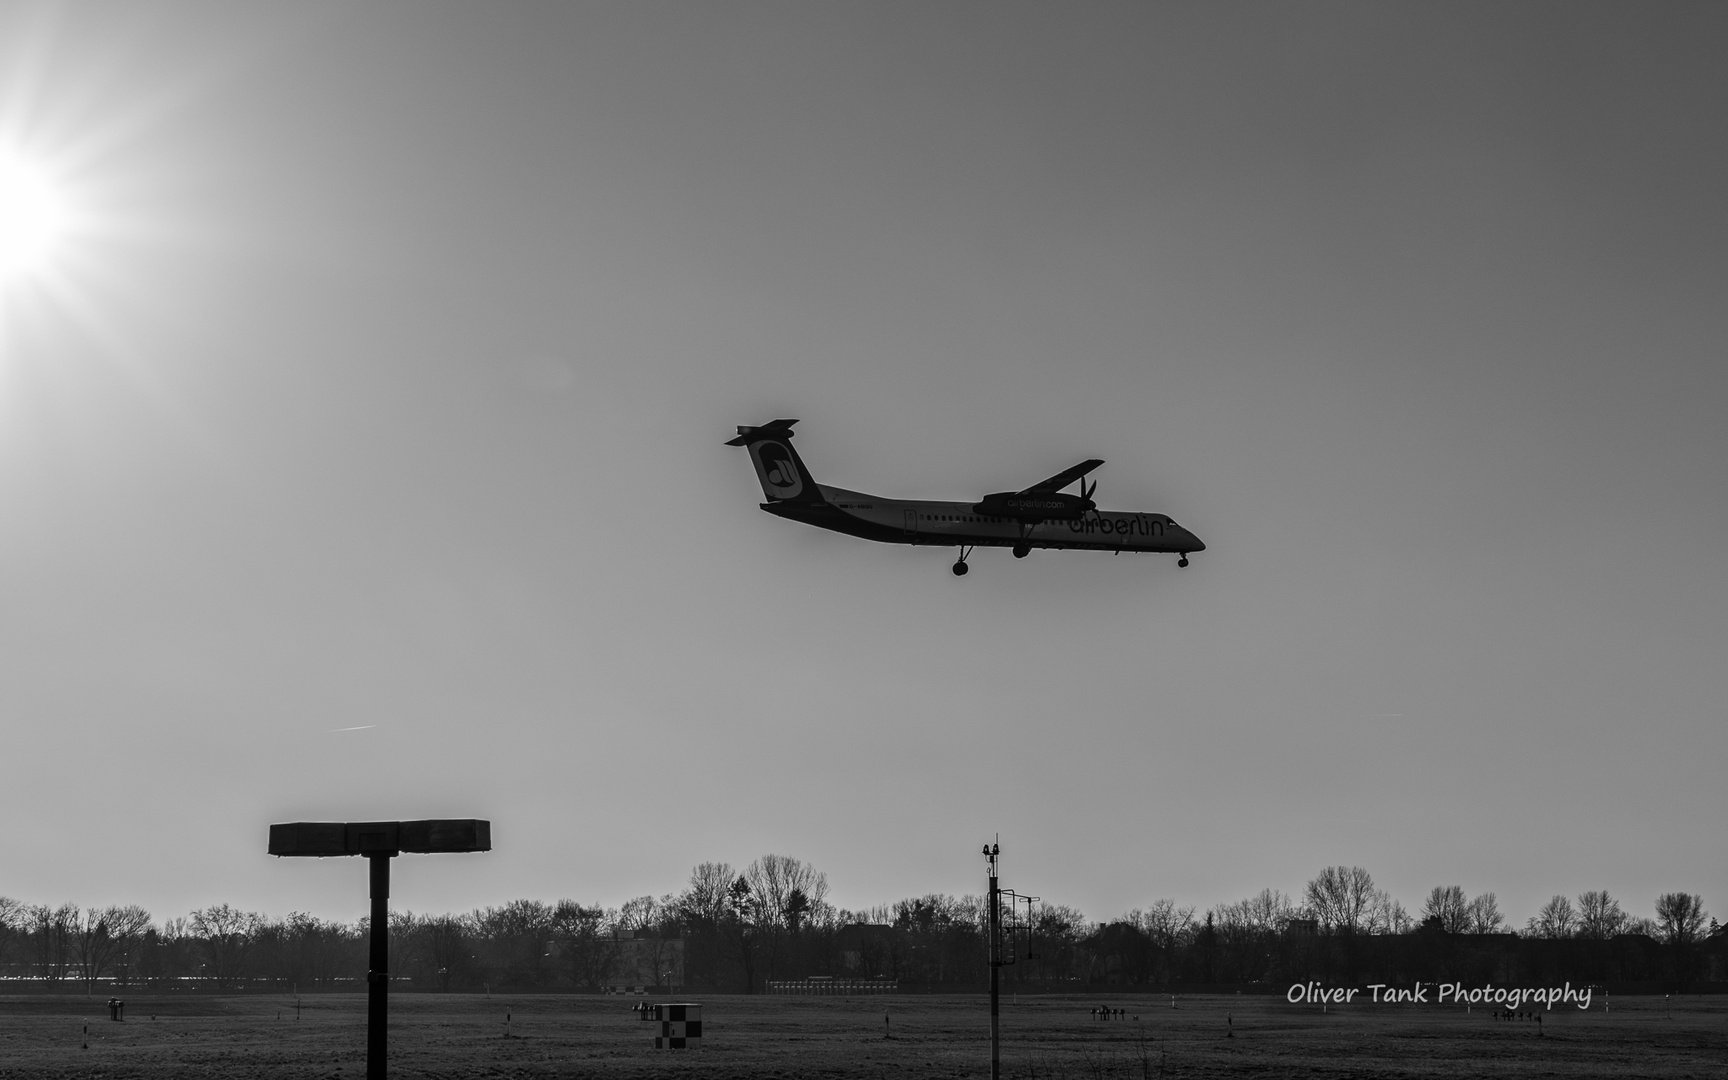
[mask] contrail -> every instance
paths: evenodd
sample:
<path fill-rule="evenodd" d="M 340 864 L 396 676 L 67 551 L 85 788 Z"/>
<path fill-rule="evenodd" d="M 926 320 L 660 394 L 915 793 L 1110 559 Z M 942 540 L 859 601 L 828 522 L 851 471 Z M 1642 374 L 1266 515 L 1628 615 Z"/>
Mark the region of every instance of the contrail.
<path fill-rule="evenodd" d="M 330 733 L 346 732 L 353 731 L 364 730 L 378 726 L 374 724 L 363 725 L 334 729 L 330 729 Z"/>

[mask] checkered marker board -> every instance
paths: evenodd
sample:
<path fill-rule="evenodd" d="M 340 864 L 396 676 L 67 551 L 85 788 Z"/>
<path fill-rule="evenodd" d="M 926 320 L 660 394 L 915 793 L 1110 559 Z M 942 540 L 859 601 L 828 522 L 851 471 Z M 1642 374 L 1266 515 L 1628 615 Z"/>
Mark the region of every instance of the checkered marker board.
<path fill-rule="evenodd" d="M 694 1003 L 644 1005 L 641 1010 L 641 1020 L 658 1023 L 660 1031 L 654 1040 L 655 1049 L 699 1048 L 702 1034 L 701 1005 Z"/>

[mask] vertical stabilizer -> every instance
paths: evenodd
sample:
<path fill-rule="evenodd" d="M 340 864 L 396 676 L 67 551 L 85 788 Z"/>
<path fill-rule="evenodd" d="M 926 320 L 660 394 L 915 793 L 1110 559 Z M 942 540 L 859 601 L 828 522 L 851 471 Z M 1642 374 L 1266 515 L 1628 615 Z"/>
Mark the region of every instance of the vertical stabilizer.
<path fill-rule="evenodd" d="M 726 445 L 746 447 L 755 467 L 767 501 L 804 504 L 822 504 L 825 500 L 792 445 L 792 426 L 797 423 L 797 419 L 778 419 L 760 427 L 738 426 L 738 436 L 727 441 Z"/>

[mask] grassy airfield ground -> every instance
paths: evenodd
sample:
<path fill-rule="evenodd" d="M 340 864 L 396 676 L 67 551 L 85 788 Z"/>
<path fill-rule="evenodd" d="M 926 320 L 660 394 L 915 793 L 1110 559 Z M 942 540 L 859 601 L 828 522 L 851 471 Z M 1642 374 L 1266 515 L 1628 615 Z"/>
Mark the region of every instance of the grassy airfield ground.
<path fill-rule="evenodd" d="M 1290 1077 L 1695 1077 L 1728 1080 L 1728 997 L 1615 999 L 1609 1012 L 1557 1008 L 1536 1023 L 1492 1020 L 1482 1009 L 1357 1005 L 1326 1012 L 1273 997 L 1185 997 L 1174 1011 L 1154 997 L 1004 997 L 1003 1075 L 1012 1078 Z M 402 995 L 391 1000 L 391 1076 L 396 1078 L 709 1077 L 988 1077 L 987 1005 L 982 995 L 838 998 L 691 995 L 704 1004 L 704 1043 L 699 1051 L 654 1051 L 650 1026 L 637 1021 L 629 998 Z M 314 1078 L 364 1076 L 365 1001 L 362 995 L 307 996 L 298 1022 L 292 996 L 128 996 L 124 1023 L 110 1022 L 102 997 L 38 996 L 0 998 L 0 1077 L 165 1080 L 221 1077 Z M 1087 1010 L 1105 1004 L 1127 1008 L 1127 1021 L 1094 1021 Z M 893 1039 L 884 1038 L 884 1012 L 891 1017 Z M 80 1048 L 85 1024 L 90 1048 Z"/>

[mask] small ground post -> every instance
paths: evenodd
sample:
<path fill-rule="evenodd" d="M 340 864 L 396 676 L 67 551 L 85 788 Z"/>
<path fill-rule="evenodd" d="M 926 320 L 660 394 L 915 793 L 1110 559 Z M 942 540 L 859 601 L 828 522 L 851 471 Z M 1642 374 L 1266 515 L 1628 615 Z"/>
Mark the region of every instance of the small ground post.
<path fill-rule="evenodd" d="M 367 1080 L 386 1080 L 387 1028 L 389 860 L 401 853 L 444 853 L 490 851 L 490 822 L 482 819 L 431 819 L 410 821 L 370 822 L 300 822 L 271 825 L 268 854 L 284 857 L 326 857 L 362 855 L 368 858 L 371 902 L 368 991 Z"/>

